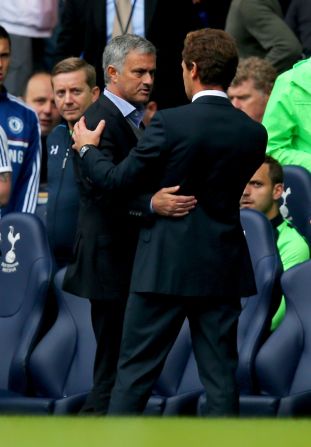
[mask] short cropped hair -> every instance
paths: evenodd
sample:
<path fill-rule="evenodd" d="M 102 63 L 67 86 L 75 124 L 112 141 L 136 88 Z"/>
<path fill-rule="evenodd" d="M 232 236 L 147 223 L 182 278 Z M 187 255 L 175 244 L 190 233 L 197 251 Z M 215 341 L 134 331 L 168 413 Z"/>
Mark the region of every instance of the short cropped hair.
<path fill-rule="evenodd" d="M 200 30 L 189 32 L 186 37 L 184 43 L 184 47 L 182 53 L 183 60 L 188 69 L 191 69 L 193 63 L 196 63 L 198 70 L 198 75 L 200 80 L 203 85 L 221 85 L 224 90 L 228 88 L 235 75 L 238 62 L 238 51 L 234 39 L 226 32 L 219 29 L 205 28 Z"/>
<path fill-rule="evenodd" d="M 264 163 L 268 165 L 269 167 L 269 176 L 271 180 L 273 186 L 276 184 L 284 182 L 284 178 L 283 169 L 281 165 L 277 160 L 272 157 L 268 155 L 265 155 Z"/>
<path fill-rule="evenodd" d="M 80 58 L 76 57 L 70 57 L 65 59 L 64 59 L 57 63 L 53 68 L 51 74 L 52 78 L 59 74 L 75 72 L 75 71 L 82 70 L 85 72 L 87 85 L 92 89 L 96 86 L 96 73 L 95 68 L 84 60 Z"/>
<path fill-rule="evenodd" d="M 252 57 L 241 59 L 238 65 L 236 75 L 233 80 L 231 84 L 232 87 L 236 87 L 240 85 L 245 81 L 250 79 L 253 80 L 254 85 L 255 89 L 264 93 L 270 95 L 272 89 L 277 76 L 277 72 L 275 68 L 268 60 L 253 56 Z"/>
<path fill-rule="evenodd" d="M 110 41 L 106 46 L 103 55 L 103 68 L 105 84 L 110 83 L 110 78 L 107 71 L 108 66 L 111 65 L 115 67 L 118 72 L 122 72 L 123 67 L 125 59 L 129 52 L 134 51 L 144 54 L 152 54 L 156 55 L 156 49 L 154 45 L 149 41 L 143 37 L 137 35 L 131 34 L 125 34 L 123 35 L 117 36 L 110 40 Z"/>
<path fill-rule="evenodd" d="M 7 39 L 9 43 L 10 51 L 11 49 L 11 39 L 9 34 L 4 27 L 0 25 L 0 39 Z"/>

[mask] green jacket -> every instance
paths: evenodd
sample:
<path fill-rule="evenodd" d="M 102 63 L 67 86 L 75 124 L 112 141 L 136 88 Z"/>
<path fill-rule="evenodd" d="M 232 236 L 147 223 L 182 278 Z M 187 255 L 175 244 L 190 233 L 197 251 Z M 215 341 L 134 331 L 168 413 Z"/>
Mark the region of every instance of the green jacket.
<path fill-rule="evenodd" d="M 301 234 L 286 220 L 284 220 L 280 215 L 270 221 L 276 230 L 277 245 L 284 271 L 299 263 L 306 261 L 310 258 L 310 252 L 309 245 Z M 282 321 L 285 315 L 286 306 L 284 297 L 282 297 L 280 305 L 272 320 L 271 330 L 275 330 Z"/>
<path fill-rule="evenodd" d="M 304 167 L 311 171 L 311 127 L 310 123 L 311 107 L 311 58 L 299 62 L 290 70 L 280 75 L 276 81 L 267 105 L 263 119 L 263 123 L 268 132 L 268 142 L 267 153 L 275 158 L 283 165 L 299 165 Z"/>

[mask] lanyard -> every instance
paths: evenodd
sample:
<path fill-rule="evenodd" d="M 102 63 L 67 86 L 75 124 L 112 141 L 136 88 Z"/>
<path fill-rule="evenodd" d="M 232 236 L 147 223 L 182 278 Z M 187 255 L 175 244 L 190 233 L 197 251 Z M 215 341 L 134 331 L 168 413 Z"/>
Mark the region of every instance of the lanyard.
<path fill-rule="evenodd" d="M 121 30 L 122 32 L 122 34 L 126 34 L 128 30 L 133 14 L 136 3 L 137 0 L 134 0 L 133 4 L 132 4 L 130 13 L 128 19 L 125 29 L 123 28 L 123 24 L 121 20 L 119 9 L 116 0 L 114 0 L 114 4 L 118 22 Z"/>

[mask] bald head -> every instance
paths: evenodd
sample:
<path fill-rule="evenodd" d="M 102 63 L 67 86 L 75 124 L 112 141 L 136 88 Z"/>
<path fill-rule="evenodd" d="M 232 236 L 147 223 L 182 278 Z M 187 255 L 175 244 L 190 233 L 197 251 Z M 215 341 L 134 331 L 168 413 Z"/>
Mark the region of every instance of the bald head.
<path fill-rule="evenodd" d="M 41 72 L 33 75 L 29 80 L 27 84 L 24 96 L 25 102 L 33 108 L 38 114 L 42 135 L 47 136 L 51 131 L 60 121 L 60 115 L 55 104 L 53 91 L 51 83 L 51 75 L 48 73 Z"/>

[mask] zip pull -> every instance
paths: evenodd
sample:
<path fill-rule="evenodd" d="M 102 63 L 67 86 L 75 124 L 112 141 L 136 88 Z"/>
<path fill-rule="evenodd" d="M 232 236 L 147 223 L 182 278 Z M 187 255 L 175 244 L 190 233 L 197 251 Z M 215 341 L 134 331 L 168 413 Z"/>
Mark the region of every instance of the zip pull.
<path fill-rule="evenodd" d="M 65 169 L 66 164 L 69 154 L 70 149 L 68 148 L 67 148 L 65 156 L 63 160 L 62 167 L 62 169 Z"/>

